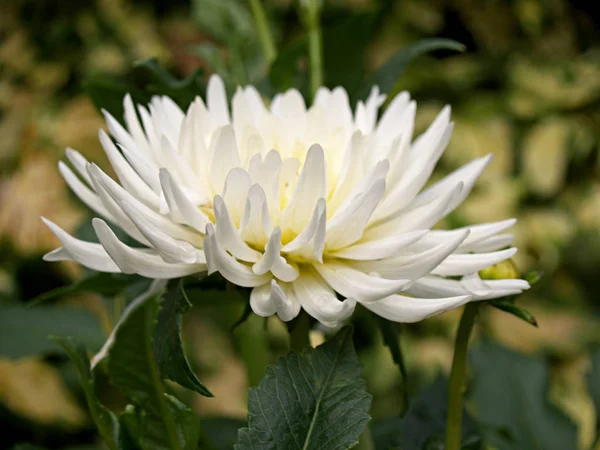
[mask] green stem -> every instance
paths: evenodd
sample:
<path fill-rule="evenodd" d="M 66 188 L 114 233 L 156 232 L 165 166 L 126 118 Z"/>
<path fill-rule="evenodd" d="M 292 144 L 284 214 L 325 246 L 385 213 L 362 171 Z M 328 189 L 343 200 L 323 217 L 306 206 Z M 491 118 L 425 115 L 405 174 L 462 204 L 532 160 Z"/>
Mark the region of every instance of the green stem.
<path fill-rule="evenodd" d="M 320 25 L 319 13 L 314 13 L 308 21 L 309 56 L 310 64 L 310 79 L 311 93 L 313 100 L 316 95 L 317 91 L 323 84 L 323 59 L 322 36 Z"/>
<path fill-rule="evenodd" d="M 260 0 L 249 0 L 250 6 L 254 17 L 255 23 L 266 60 L 269 65 L 276 59 L 277 53 L 272 34 L 266 18 L 266 15 L 264 9 Z"/>
<path fill-rule="evenodd" d="M 300 351 L 306 347 L 310 346 L 309 335 L 310 330 L 311 326 L 310 321 L 310 316 L 306 312 L 302 310 L 291 331 L 290 332 L 290 350 Z"/>
<path fill-rule="evenodd" d="M 360 436 L 358 444 L 353 448 L 356 450 L 374 450 L 373 440 L 371 434 L 369 425 L 367 424 Z"/>
<path fill-rule="evenodd" d="M 248 381 L 249 386 L 257 386 L 264 375 L 266 366 L 268 365 L 268 348 L 267 337 L 263 325 L 262 318 L 253 314 L 252 313 L 245 322 L 235 329 L 233 333 L 240 355 L 246 366 Z"/>
<path fill-rule="evenodd" d="M 479 302 L 473 302 L 466 305 L 462 315 L 457 333 L 454 350 L 454 354 L 449 383 L 448 410 L 446 429 L 446 433 L 445 450 L 460 450 L 461 446 L 461 437 L 464 396 L 468 346 L 470 336 L 478 312 Z"/>

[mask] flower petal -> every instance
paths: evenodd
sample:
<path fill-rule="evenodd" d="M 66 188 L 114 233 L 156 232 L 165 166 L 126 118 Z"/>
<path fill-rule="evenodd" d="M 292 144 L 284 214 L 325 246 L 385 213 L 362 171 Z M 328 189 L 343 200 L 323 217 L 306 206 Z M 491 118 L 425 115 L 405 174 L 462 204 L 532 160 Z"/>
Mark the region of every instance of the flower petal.
<path fill-rule="evenodd" d="M 464 278 L 460 281 L 448 279 L 433 275 L 429 275 L 415 281 L 406 291 L 413 296 L 431 297 L 465 295 L 474 295 L 480 300 L 497 298 L 520 293 L 530 287 L 527 281 L 518 279 L 492 280 L 482 280 L 484 287 L 475 285 Z"/>
<path fill-rule="evenodd" d="M 440 244 L 427 250 L 413 253 L 408 251 L 391 258 L 374 261 L 359 261 L 353 264 L 355 267 L 363 271 L 376 273 L 383 277 L 391 279 L 402 279 L 415 280 L 429 273 L 447 258 L 465 239 L 468 236 L 469 230 L 454 232 L 453 236 Z"/>
<path fill-rule="evenodd" d="M 42 220 L 60 241 L 63 246 L 52 251 L 46 254 L 43 259 L 46 261 L 54 261 L 73 260 L 90 269 L 103 272 L 118 273 L 122 272 L 100 244 L 83 241 L 72 236 L 55 224 L 42 216 Z"/>
<path fill-rule="evenodd" d="M 60 161 L 59 160 L 58 167 L 61 174 L 70 188 L 77 197 L 91 209 L 101 216 L 114 223 L 118 223 L 118 220 L 108 210 L 104 205 L 100 197 L 83 183 L 64 162 Z"/>
<path fill-rule="evenodd" d="M 334 290 L 347 298 L 353 298 L 362 303 L 373 302 L 405 288 L 410 284 L 410 280 L 394 280 L 386 279 L 376 276 L 367 274 L 346 264 L 335 262 L 328 262 L 325 264 L 315 264 L 314 266 L 317 271 Z"/>
<path fill-rule="evenodd" d="M 230 171 L 235 168 L 240 166 L 240 158 L 234 130 L 231 125 L 226 125 L 220 131 L 216 140 L 214 150 L 211 154 L 210 169 L 210 178 L 212 187 L 214 192 L 222 192 L 226 178 Z"/>
<path fill-rule="evenodd" d="M 326 193 L 326 172 L 324 154 L 322 147 L 318 143 L 309 148 L 300 176 L 293 195 L 283 213 L 283 218 L 282 223 L 285 224 L 284 234 L 287 228 L 298 233 L 305 227 L 309 220 L 308 213 L 312 211 L 320 198 L 324 198 Z"/>
<path fill-rule="evenodd" d="M 254 287 L 262 285 L 269 281 L 271 277 L 268 275 L 256 275 L 249 266 L 241 263 L 232 256 L 226 253 L 221 244 L 217 241 L 215 229 L 213 224 L 209 223 L 206 228 L 206 235 L 204 245 L 204 249 L 209 270 L 209 274 L 213 273 L 217 271 L 226 279 L 236 285 L 244 287 Z"/>
<path fill-rule="evenodd" d="M 111 164 L 117 175 L 122 186 L 133 195 L 149 206 L 158 209 L 160 202 L 158 195 L 152 189 L 149 185 L 145 183 L 142 179 L 126 160 L 103 130 L 99 130 L 99 139 Z"/>
<path fill-rule="evenodd" d="M 138 274 L 150 278 L 170 279 L 207 271 L 204 263 L 189 264 L 180 263 L 176 264 L 165 263 L 160 256 L 141 249 L 136 249 L 129 247 L 121 242 L 107 224 L 102 219 L 94 218 L 92 224 L 100 242 L 112 259 L 119 267 L 123 273 L 130 274 Z"/>
<path fill-rule="evenodd" d="M 289 253 L 294 256 L 316 261 L 323 263 L 323 253 L 326 235 L 326 203 L 324 199 L 319 199 L 309 222 L 303 230 L 291 241 L 282 248 L 282 251 Z"/>
<path fill-rule="evenodd" d="M 343 249 L 336 251 L 331 255 L 338 258 L 358 260 L 371 260 L 382 259 L 396 256 L 398 252 L 422 238 L 427 232 L 427 230 L 419 230 L 405 233 L 400 233 L 396 235 L 375 240 L 361 241 Z"/>
<path fill-rule="evenodd" d="M 250 296 L 250 304 L 254 312 L 259 316 L 266 317 L 276 313 L 282 321 L 289 321 L 296 317 L 300 311 L 301 307 L 300 303 L 293 293 L 288 284 L 284 283 L 278 284 L 274 279 L 269 282 L 253 289 Z"/>
<path fill-rule="evenodd" d="M 225 87 L 222 79 L 217 75 L 214 74 L 210 76 L 207 87 L 207 104 L 209 112 L 214 119 L 217 126 L 222 126 L 230 123 L 229 110 Z"/>
<path fill-rule="evenodd" d="M 444 217 L 449 214 L 461 204 L 471 191 L 476 181 L 483 171 L 492 160 L 494 155 L 490 154 L 484 157 L 479 158 L 465 165 L 431 186 L 419 194 L 415 199 L 415 205 L 417 205 L 428 202 L 442 193 L 446 191 L 452 186 L 459 182 L 463 182 L 463 189 L 461 193 L 453 202 L 449 204 L 443 216 Z"/>
<path fill-rule="evenodd" d="M 364 306 L 378 315 L 384 318 L 395 322 L 410 323 L 416 322 L 460 306 L 473 299 L 473 295 L 465 295 L 453 297 L 437 298 L 418 298 L 399 295 L 392 295 L 378 301 L 366 304 Z"/>
<path fill-rule="evenodd" d="M 475 272 L 496 264 L 512 257 L 517 251 L 516 247 L 489 253 L 467 254 L 454 254 L 449 256 L 432 271 L 433 274 L 444 276 L 451 276 L 464 275 Z"/>
<path fill-rule="evenodd" d="M 247 196 L 243 215 L 240 223 L 241 235 L 245 241 L 259 246 L 265 245 L 272 231 L 273 227 L 270 217 L 266 197 L 264 192 L 260 185 L 254 184 L 250 189 Z"/>
<path fill-rule="evenodd" d="M 120 206 L 137 228 L 157 251 L 165 262 L 170 263 L 181 263 L 192 264 L 197 262 L 197 258 L 198 250 L 193 246 L 187 242 L 174 239 L 156 227 L 151 223 L 135 208 L 128 201 L 123 201 Z"/>
<path fill-rule="evenodd" d="M 257 251 L 251 248 L 242 238 L 239 231 L 234 225 L 229 215 L 228 210 L 221 196 L 215 196 L 213 205 L 216 222 L 216 233 L 218 241 L 221 245 L 235 257 L 241 260 L 249 262 L 256 262 L 261 258 L 261 254 Z"/>
<path fill-rule="evenodd" d="M 297 268 L 287 263 L 287 261 L 280 255 L 281 245 L 281 229 L 277 226 L 273 231 L 269 240 L 265 246 L 265 251 L 260 260 L 253 265 L 252 269 L 254 273 L 261 275 L 271 271 L 273 275 L 282 281 L 287 282 L 293 281 L 298 277 L 299 273 Z"/>
<path fill-rule="evenodd" d="M 106 206 L 110 204 L 113 209 L 109 211 L 119 218 L 121 216 L 125 217 L 124 221 L 129 227 L 130 219 L 121 211 L 120 204 L 122 201 L 126 201 L 149 221 L 164 232 L 175 238 L 187 241 L 199 247 L 202 247 L 202 236 L 198 233 L 190 229 L 177 224 L 168 218 L 158 213 L 141 202 L 124 189 L 97 166 L 91 163 L 88 170 L 92 179 L 97 185 L 97 191 L 100 196 L 102 189 L 114 200 L 114 205 L 105 198 L 101 196 Z M 147 239 L 141 242 L 147 244 Z M 128 230 L 124 228 L 125 231 L 130 232 Z"/>
<path fill-rule="evenodd" d="M 205 228 L 209 221 L 208 217 L 203 213 L 197 205 L 193 203 L 174 180 L 166 169 L 160 169 L 160 175 L 161 185 L 167 203 L 173 219 L 181 223 L 184 223 L 193 228 L 200 233 L 204 233 Z"/>
<path fill-rule="evenodd" d="M 355 199 L 349 207 L 339 211 L 327 224 L 327 228 L 325 245 L 328 250 L 334 250 L 343 248 L 356 242 L 362 238 L 366 226 L 371 216 L 385 193 L 385 180 L 379 179 L 363 194 L 355 198 Z"/>
<path fill-rule="evenodd" d="M 313 317 L 326 326 L 333 327 L 337 326 L 351 316 L 356 306 L 356 302 L 352 297 L 340 302 L 335 293 L 320 276 L 307 269 L 291 284 L 292 288 L 302 307 L 305 310 Z"/>

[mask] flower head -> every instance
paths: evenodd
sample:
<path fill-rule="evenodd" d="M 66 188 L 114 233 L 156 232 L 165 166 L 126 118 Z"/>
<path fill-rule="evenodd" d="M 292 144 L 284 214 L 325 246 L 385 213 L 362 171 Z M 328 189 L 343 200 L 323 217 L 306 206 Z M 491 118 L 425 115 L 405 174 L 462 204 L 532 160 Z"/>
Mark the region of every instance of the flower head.
<path fill-rule="evenodd" d="M 116 143 L 102 130 L 99 138 L 117 175 L 119 183 L 73 149 L 66 152 L 73 169 L 61 161 L 58 168 L 75 194 L 101 217 L 92 220 L 100 244 L 78 240 L 46 220 L 63 245 L 45 256 L 47 261 L 74 260 L 93 270 L 133 274 L 164 279 L 215 271 L 235 285 L 251 288 L 250 304 L 255 313 L 262 316 L 278 315 L 284 321 L 292 320 L 302 308 L 325 325 L 334 326 L 349 317 L 358 303 L 392 321 L 413 322 L 468 302 L 519 293 L 528 287 L 527 281 L 511 279 L 482 281 L 477 272 L 511 257 L 516 251 L 510 234 L 500 234 L 515 223 L 513 219 L 447 231 L 430 229 L 465 200 L 491 156 L 477 159 L 430 186 L 424 188 L 451 135 L 450 109 L 445 107 L 427 130 L 413 141 L 415 103 L 406 92 L 394 97 L 378 122 L 378 110 L 386 98 L 377 89 L 352 112 L 345 89 L 320 89 L 309 109 L 296 89 L 276 96 L 268 108 L 254 87 L 238 88 L 229 106 L 222 80 L 214 75 L 209 81 L 205 103 L 198 97 L 184 113 L 169 97 L 154 97 L 148 106 L 134 105 L 128 95 L 124 101 L 124 127 L 105 111 L 107 126 Z M 120 241 L 106 221 L 116 225 L 140 244 L 133 248 Z"/>

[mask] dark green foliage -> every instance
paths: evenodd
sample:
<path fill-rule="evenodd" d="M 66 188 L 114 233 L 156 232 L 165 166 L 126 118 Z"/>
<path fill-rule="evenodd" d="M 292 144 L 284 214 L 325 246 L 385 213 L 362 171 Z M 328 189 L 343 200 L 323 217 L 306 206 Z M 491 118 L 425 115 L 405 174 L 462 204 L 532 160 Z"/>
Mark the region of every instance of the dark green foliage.
<path fill-rule="evenodd" d="M 174 283 L 164 296 L 164 300 L 158 314 L 156 327 L 153 334 L 153 345 L 154 357 L 162 377 L 170 379 L 187 388 L 206 396 L 213 396 L 210 392 L 200 381 L 194 373 L 185 354 L 181 337 L 182 317 L 192 306 L 183 293 L 183 285 L 179 283 Z"/>
<path fill-rule="evenodd" d="M 258 386 L 249 391 L 249 426 L 240 430 L 236 450 L 255 449 L 281 449 L 322 450 L 349 449 L 358 442 L 358 437 L 371 418 L 368 414 L 372 397 L 367 393 L 365 383 L 360 377 L 362 369 L 352 345 L 352 328 L 344 328 L 333 338 L 315 349 L 309 348 L 300 353 L 293 352 L 282 358 L 273 366 L 268 367 L 267 373 Z"/>
<path fill-rule="evenodd" d="M 48 339 L 49 335 L 60 336 L 71 336 L 88 348 L 98 350 L 106 339 L 106 335 L 97 317 L 90 311 L 82 308 L 64 307 L 45 307 L 27 308 L 17 305 L 0 305 L 0 356 L 14 358 L 40 354 L 57 353 L 61 349 L 56 343 Z"/>
<path fill-rule="evenodd" d="M 487 437 L 494 446 L 501 450 L 515 449 L 544 450 L 576 450 L 577 433 L 575 425 L 561 412 L 548 401 L 547 392 L 549 377 L 549 368 L 547 363 L 540 359 L 527 357 L 487 340 L 481 343 L 471 356 L 474 378 L 470 388 L 470 398 L 473 403 L 479 421 L 492 431 Z M 506 430 L 502 434 L 493 430 Z"/>

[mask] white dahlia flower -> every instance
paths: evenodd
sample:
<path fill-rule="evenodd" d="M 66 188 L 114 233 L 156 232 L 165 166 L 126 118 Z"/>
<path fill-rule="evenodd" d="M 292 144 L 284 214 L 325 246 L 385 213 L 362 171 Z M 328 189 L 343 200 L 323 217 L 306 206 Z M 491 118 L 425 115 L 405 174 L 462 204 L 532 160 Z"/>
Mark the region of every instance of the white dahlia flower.
<path fill-rule="evenodd" d="M 235 285 L 251 288 L 250 303 L 254 312 L 262 317 L 276 314 L 286 322 L 297 316 L 301 308 L 326 326 L 334 326 L 351 316 L 357 302 L 386 319 L 402 322 L 417 321 L 471 301 L 517 294 L 530 286 L 523 279 L 481 280 L 477 272 L 513 256 L 517 249 L 508 248 L 514 237 L 501 233 L 515 223 L 514 219 L 445 231 L 430 229 L 464 201 L 492 156 L 477 159 L 427 188 L 423 189 L 450 138 L 453 126 L 446 106 L 427 130 L 413 141 L 415 102 L 404 92 L 393 99 L 378 122 L 378 111 L 385 98 L 375 86 L 366 102 L 359 102 L 354 115 L 345 90 L 321 88 L 309 109 L 296 89 L 276 96 L 268 108 L 254 87 L 238 88 L 229 107 L 222 79 L 214 75 L 209 81 L 205 103 L 198 97 L 184 113 L 169 97 L 154 97 L 148 106 L 135 106 L 128 95 L 124 102 L 126 128 L 105 111 L 107 126 L 116 143 L 102 130 L 99 139 L 119 179 L 118 183 L 72 148 L 66 151 L 72 168 L 60 161 L 59 170 L 75 194 L 101 217 L 92 220 L 100 244 L 76 239 L 48 220 L 44 220 L 63 245 L 45 256 L 46 261 L 73 260 L 95 271 L 126 273 L 161 279 L 216 272 Z M 141 245 L 133 248 L 121 242 L 106 222 L 120 228 Z"/>

